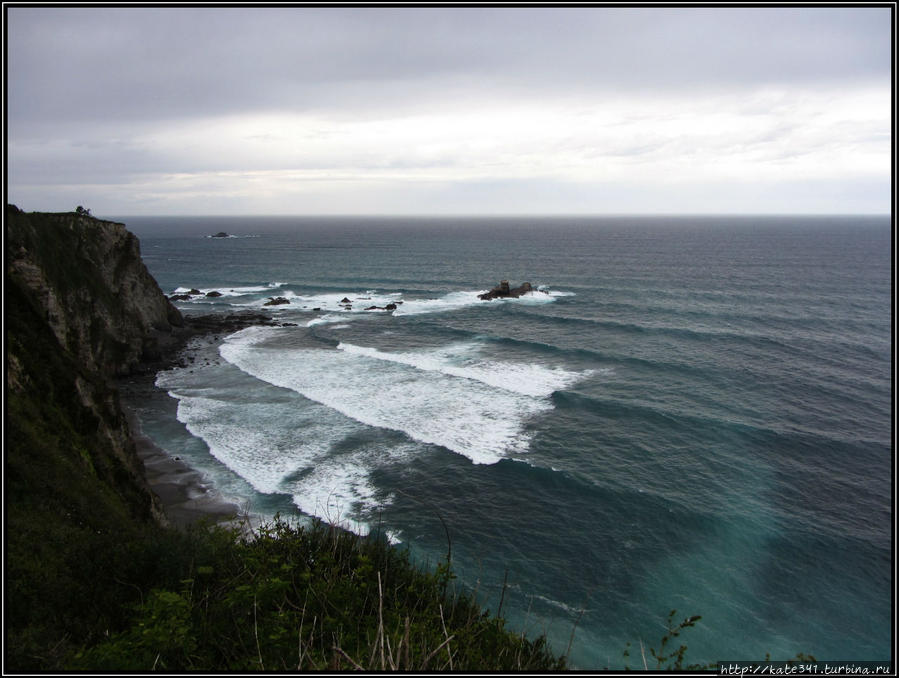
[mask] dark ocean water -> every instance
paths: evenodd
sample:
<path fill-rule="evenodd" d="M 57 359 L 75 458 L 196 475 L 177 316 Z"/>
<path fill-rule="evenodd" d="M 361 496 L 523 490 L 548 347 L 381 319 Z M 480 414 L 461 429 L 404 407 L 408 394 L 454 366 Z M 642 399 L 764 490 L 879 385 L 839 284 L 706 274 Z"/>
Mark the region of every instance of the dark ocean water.
<path fill-rule="evenodd" d="M 259 515 L 321 516 L 362 532 L 377 530 L 432 565 L 447 551 L 446 523 L 458 578 L 495 611 L 507 576 L 503 612 L 512 627 L 547 636 L 579 668 L 622 667 L 625 644 L 657 648 L 669 609 L 704 619 L 682 636 L 689 662 L 793 657 L 799 651 L 824 660 L 890 659 L 892 626 L 892 348 L 891 229 L 888 217 L 687 217 L 567 219 L 122 218 L 141 239 L 143 258 L 165 293 L 219 290 L 224 296 L 177 303 L 184 313 L 260 308 L 269 297 L 286 297 L 291 303 L 270 308 L 285 327 L 248 329 L 194 350 L 189 367 L 158 374 L 159 393 L 139 404 L 142 426 L 161 446 L 193 463 L 225 495 L 239 499 Z M 539 291 L 517 300 L 479 301 L 476 296 L 501 280 L 530 281 Z M 394 313 L 364 309 L 396 302 Z M 219 230 L 242 237 L 206 238 Z M 629 664 L 642 665 L 637 648 Z"/>

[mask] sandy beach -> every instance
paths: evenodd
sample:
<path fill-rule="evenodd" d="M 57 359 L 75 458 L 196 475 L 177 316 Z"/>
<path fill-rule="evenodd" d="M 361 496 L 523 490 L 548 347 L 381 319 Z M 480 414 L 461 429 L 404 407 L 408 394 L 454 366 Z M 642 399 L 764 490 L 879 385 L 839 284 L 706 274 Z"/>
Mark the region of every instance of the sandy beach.
<path fill-rule="evenodd" d="M 157 495 L 167 518 L 173 526 L 184 527 L 202 520 L 221 523 L 243 519 L 245 512 L 243 507 L 222 497 L 212 484 L 200 473 L 175 456 L 171 455 L 143 433 L 138 416 L 129 407 L 127 398 L 122 398 L 121 403 L 128 420 L 138 455 L 144 465 L 144 475 L 151 490 Z M 145 366 L 144 370 L 120 381 L 118 387 L 121 393 L 140 394 L 143 389 L 153 389 L 156 372 L 180 361 L 186 346 L 186 337 L 192 336 L 208 345 L 216 344 L 221 336 L 251 324 L 263 324 L 272 322 L 268 316 L 250 313 L 225 316 L 208 315 L 188 317 L 189 329 L 182 336 L 182 340 L 169 347 L 167 354 L 157 363 Z"/>
<path fill-rule="evenodd" d="M 158 496 L 166 516 L 173 526 L 184 527 L 204 519 L 216 523 L 234 521 L 241 513 L 241 507 L 220 497 L 215 489 L 205 482 L 202 475 L 177 458 L 171 456 L 140 431 L 140 426 L 133 414 L 129 413 L 129 421 L 138 454 L 144 465 L 144 475 L 152 491 Z"/>

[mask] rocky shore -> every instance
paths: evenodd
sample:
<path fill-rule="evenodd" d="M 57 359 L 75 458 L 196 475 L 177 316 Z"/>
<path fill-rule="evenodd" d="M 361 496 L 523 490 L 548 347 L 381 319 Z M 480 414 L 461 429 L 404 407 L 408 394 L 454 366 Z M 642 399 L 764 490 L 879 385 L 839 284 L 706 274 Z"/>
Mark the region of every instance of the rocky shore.
<path fill-rule="evenodd" d="M 142 431 L 138 415 L 131 405 L 146 399 L 155 386 L 157 372 L 177 366 L 186 366 L 184 351 L 191 339 L 205 339 L 211 342 L 250 326 L 258 325 L 275 326 L 279 325 L 264 313 L 244 312 L 228 314 L 185 315 L 183 324 L 164 347 L 157 359 L 136 365 L 129 376 L 120 378 L 116 384 L 122 395 L 122 407 L 126 414 L 137 454 L 142 463 L 146 482 L 161 504 L 162 511 L 169 524 L 182 528 L 199 521 L 220 523 L 244 520 L 246 511 L 243 507 L 221 496 L 203 475 L 160 447 Z"/>

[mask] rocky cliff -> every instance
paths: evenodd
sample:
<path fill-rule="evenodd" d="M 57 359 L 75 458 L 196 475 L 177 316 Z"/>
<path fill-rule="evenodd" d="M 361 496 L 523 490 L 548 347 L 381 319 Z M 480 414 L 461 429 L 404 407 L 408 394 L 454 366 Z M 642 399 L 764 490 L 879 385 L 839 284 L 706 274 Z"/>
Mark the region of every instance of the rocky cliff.
<path fill-rule="evenodd" d="M 60 668 L 76 650 L 121 625 L 144 593 L 137 583 L 154 579 L 174 561 L 158 551 L 162 539 L 179 541 L 164 529 L 167 522 L 158 498 L 149 489 L 118 394 L 116 378 L 137 371 L 151 372 L 159 366 L 146 364 L 168 356 L 191 334 L 239 327 L 261 320 L 255 317 L 199 318 L 189 326 L 165 297 L 141 260 L 138 239 L 119 223 L 93 218 L 85 213 L 26 213 L 7 205 L 5 216 L 6 235 L 5 324 L 7 380 L 6 384 L 5 459 L 6 556 L 5 585 L 7 662 L 25 673 Z"/>
<path fill-rule="evenodd" d="M 24 213 L 13 206 L 6 207 L 6 254 L 7 476 L 7 508 L 14 524 L 23 506 L 48 513 L 47 518 L 78 529 L 98 530 L 106 522 L 164 520 L 157 499 L 147 488 L 112 378 L 129 372 L 142 360 L 155 358 L 166 344 L 176 341 L 173 330 L 182 324 L 181 315 L 166 299 L 141 260 L 138 239 L 121 224 L 77 214 Z"/>
<path fill-rule="evenodd" d="M 7 282 L 18 287 L 41 309 L 61 348 L 67 350 L 86 367 L 105 375 L 125 374 L 140 361 L 155 358 L 172 336 L 172 329 L 183 324 L 181 314 L 165 297 L 141 260 L 138 239 L 121 224 L 75 213 L 23 213 L 13 206 L 7 206 L 6 222 Z"/>

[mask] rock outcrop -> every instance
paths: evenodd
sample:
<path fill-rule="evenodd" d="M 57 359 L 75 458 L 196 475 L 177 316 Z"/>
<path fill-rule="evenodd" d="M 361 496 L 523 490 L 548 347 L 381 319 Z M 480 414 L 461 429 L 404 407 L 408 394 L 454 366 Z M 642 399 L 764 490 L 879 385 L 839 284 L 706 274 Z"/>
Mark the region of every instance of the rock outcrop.
<path fill-rule="evenodd" d="M 158 359 L 162 351 L 175 343 L 184 319 L 163 294 L 141 260 L 138 239 L 119 223 L 97 219 L 83 213 L 25 213 L 9 205 L 6 214 L 7 358 L 7 396 L 10 406 L 7 457 L 11 492 L 41 498 L 48 508 L 63 512 L 54 519 L 72 521 L 72 529 L 103 522 L 102 515 L 124 511 L 139 521 L 165 521 L 158 499 L 148 489 L 126 418 L 120 405 L 113 378 L 130 373 L 141 361 Z M 67 478 L 62 484 L 47 480 L 49 474 Z"/>
<path fill-rule="evenodd" d="M 506 280 L 502 280 L 500 284 L 485 293 L 478 295 L 479 299 L 486 300 L 490 300 L 498 298 L 517 298 L 535 290 L 529 282 L 525 282 L 516 288 L 510 288 L 510 283 Z"/>
<path fill-rule="evenodd" d="M 74 213 L 25 213 L 9 205 L 6 216 L 7 283 L 20 288 L 42 312 L 62 348 L 71 352 L 84 366 L 107 376 L 127 374 L 139 361 L 155 359 L 171 339 L 173 330 L 184 325 L 182 316 L 163 294 L 141 259 L 138 239 L 121 224 Z"/>

